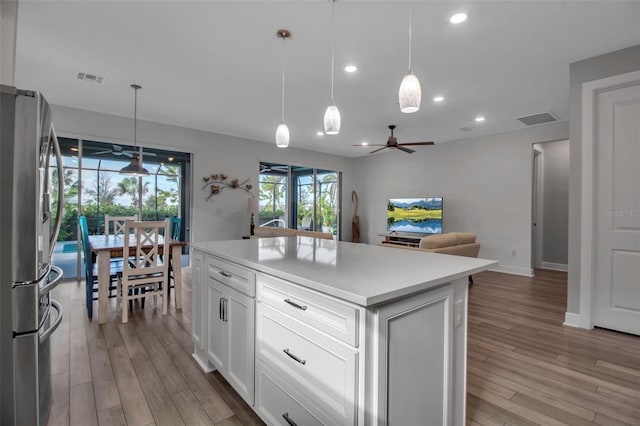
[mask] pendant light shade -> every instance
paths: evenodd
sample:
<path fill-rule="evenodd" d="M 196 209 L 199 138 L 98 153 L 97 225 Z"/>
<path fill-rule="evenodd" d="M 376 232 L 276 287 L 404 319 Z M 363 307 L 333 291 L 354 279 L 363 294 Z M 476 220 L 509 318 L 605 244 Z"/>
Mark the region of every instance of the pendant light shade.
<path fill-rule="evenodd" d="M 137 92 L 142 86 L 135 84 L 130 85 L 134 90 L 134 150 L 130 163 L 120 170 L 120 174 L 130 175 L 137 176 L 149 176 L 149 171 L 142 166 L 137 148 Z"/>
<path fill-rule="evenodd" d="M 334 5 L 336 0 L 330 0 L 332 5 L 331 14 L 331 103 L 327 108 L 324 115 L 324 132 L 328 135 L 336 135 L 340 133 L 341 121 L 340 113 L 334 101 L 334 75 L 335 63 L 334 32 Z"/>
<path fill-rule="evenodd" d="M 406 113 L 412 113 L 416 112 L 420 109 L 421 101 L 421 90 L 420 83 L 416 76 L 410 70 L 409 73 L 404 76 L 399 89 L 399 103 L 401 112 Z"/>
<path fill-rule="evenodd" d="M 277 148 L 285 148 L 289 146 L 290 136 L 289 130 L 284 120 L 285 96 L 285 78 L 284 55 L 284 41 L 288 39 L 292 34 L 286 29 L 277 30 L 277 37 L 282 39 L 282 66 L 281 70 L 282 74 L 281 101 L 281 121 L 276 130 L 275 140 Z"/>
<path fill-rule="evenodd" d="M 289 146 L 290 136 L 288 126 L 283 122 L 278 125 L 276 132 L 276 146 L 279 148 L 285 148 Z"/>
<path fill-rule="evenodd" d="M 327 107 L 324 116 L 324 130 L 327 135 L 335 135 L 339 134 L 341 125 L 341 118 L 340 113 L 336 105 L 333 103 Z"/>
<path fill-rule="evenodd" d="M 404 76 L 399 89 L 399 105 L 402 113 L 413 113 L 419 111 L 421 104 L 421 87 L 418 79 L 411 70 L 412 42 L 412 15 L 410 7 L 409 20 L 409 60 L 408 73 Z"/>

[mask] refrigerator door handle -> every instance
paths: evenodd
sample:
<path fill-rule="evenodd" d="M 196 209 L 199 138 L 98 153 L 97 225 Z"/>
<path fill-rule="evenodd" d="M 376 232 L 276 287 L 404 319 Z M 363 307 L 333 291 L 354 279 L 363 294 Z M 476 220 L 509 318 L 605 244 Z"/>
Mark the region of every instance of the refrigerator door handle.
<path fill-rule="evenodd" d="M 63 173 L 64 175 L 63 164 L 59 142 L 53 125 L 52 124 L 50 129 L 53 146 L 56 157 L 56 163 L 58 171 L 58 192 L 56 224 L 50 237 L 49 254 L 50 259 L 53 255 L 54 248 L 60 229 L 63 215 L 64 195 L 64 190 Z"/>
<path fill-rule="evenodd" d="M 51 306 L 56 309 L 57 313 L 57 317 L 54 323 L 50 325 L 50 327 L 39 336 L 39 342 L 42 343 L 48 339 L 53 332 L 57 329 L 61 322 L 63 317 L 63 309 L 61 305 L 55 300 L 51 299 Z"/>
<path fill-rule="evenodd" d="M 63 277 L 63 271 L 58 267 L 54 265 L 50 265 L 50 270 L 58 275 L 54 279 L 50 281 L 45 285 L 40 288 L 39 293 L 40 296 L 44 296 L 58 286 L 61 281 Z"/>

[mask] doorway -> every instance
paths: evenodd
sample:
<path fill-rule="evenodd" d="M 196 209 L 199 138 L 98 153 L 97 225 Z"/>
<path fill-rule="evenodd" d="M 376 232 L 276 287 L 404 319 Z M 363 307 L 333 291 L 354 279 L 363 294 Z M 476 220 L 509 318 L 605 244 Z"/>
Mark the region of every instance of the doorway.
<path fill-rule="evenodd" d="M 568 268 L 568 218 L 569 196 L 569 140 L 560 140 L 533 144 L 532 214 L 532 238 L 531 263 L 533 268 L 555 270 L 567 272 Z"/>

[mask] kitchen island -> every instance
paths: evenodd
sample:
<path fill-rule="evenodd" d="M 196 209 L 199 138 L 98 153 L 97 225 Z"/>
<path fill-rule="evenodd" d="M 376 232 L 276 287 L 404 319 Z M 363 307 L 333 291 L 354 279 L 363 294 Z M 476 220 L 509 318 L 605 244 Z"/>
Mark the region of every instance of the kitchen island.
<path fill-rule="evenodd" d="M 345 424 L 358 425 L 464 425 L 465 412 L 467 277 L 496 265 L 494 261 L 302 237 L 281 237 L 258 239 L 193 243 L 193 325 L 194 357 L 205 372 L 217 369 L 267 424 L 296 425 Z"/>

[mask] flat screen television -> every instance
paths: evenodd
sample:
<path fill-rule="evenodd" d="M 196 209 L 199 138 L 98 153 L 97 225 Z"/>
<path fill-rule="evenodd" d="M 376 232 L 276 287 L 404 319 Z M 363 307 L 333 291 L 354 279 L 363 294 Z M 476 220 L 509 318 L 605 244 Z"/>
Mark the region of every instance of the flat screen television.
<path fill-rule="evenodd" d="M 396 198 L 388 200 L 387 209 L 387 232 L 398 232 L 428 234 L 441 234 L 443 231 L 443 197 L 430 197 L 428 198 Z"/>

